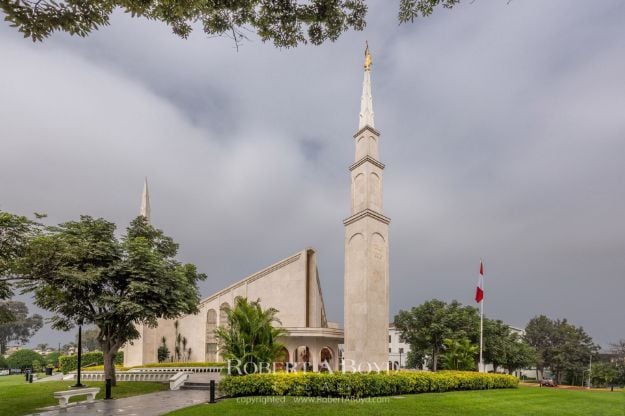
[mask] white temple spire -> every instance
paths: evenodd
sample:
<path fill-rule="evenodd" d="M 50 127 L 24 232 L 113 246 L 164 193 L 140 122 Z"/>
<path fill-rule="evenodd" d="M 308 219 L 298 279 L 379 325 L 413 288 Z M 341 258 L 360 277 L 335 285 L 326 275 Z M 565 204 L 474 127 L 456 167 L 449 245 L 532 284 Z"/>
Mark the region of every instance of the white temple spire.
<path fill-rule="evenodd" d="M 374 127 L 374 116 L 372 99 L 371 88 L 371 74 L 372 58 L 369 50 L 368 43 L 366 43 L 365 55 L 364 72 L 363 88 L 361 100 L 361 108 L 359 116 L 359 130 L 367 126 Z"/>
<path fill-rule="evenodd" d="M 141 204 L 140 215 L 144 216 L 147 220 L 149 224 L 150 221 L 151 211 L 150 205 L 149 192 L 147 177 L 145 177 L 144 182 L 144 186 L 142 195 Z"/>

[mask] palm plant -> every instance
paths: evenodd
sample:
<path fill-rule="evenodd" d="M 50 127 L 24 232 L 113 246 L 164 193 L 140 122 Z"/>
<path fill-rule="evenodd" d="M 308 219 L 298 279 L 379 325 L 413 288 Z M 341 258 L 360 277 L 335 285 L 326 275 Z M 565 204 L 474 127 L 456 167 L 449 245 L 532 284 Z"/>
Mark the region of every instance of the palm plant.
<path fill-rule="evenodd" d="M 165 336 L 162 336 L 161 341 L 161 346 L 158 348 L 157 352 L 158 362 L 162 362 L 166 361 L 169 356 L 170 352 L 167 346 L 166 341 L 167 341 Z"/>
<path fill-rule="evenodd" d="M 181 343 L 182 345 L 182 350 L 181 348 L 182 354 L 182 359 L 186 361 L 186 356 L 185 356 L 187 352 L 187 341 L 186 337 L 182 337 Z"/>
<path fill-rule="evenodd" d="M 479 348 L 477 345 L 472 345 L 469 339 L 464 338 L 460 340 L 450 339 L 444 339 L 443 343 L 445 351 L 440 358 L 445 369 L 454 370 L 470 370 L 475 369 L 475 358 Z"/>
<path fill-rule="evenodd" d="M 278 310 L 271 308 L 263 310 L 260 304 L 260 300 L 249 301 L 245 298 L 238 298 L 233 309 L 229 308 L 225 309 L 228 325 L 219 327 L 215 331 L 223 357 L 228 360 L 240 360 L 242 366 L 251 363 L 258 365 L 262 363 L 272 363 L 282 354 L 284 346 L 276 340 L 287 333 L 284 329 L 273 327 L 274 323 L 281 323 L 277 317 Z M 248 372 L 255 366 L 247 366 Z"/>
<path fill-rule="evenodd" d="M 177 362 L 181 360 L 182 354 L 181 345 L 182 341 L 182 337 L 180 333 L 178 333 L 176 337 L 175 348 L 175 358 Z"/>

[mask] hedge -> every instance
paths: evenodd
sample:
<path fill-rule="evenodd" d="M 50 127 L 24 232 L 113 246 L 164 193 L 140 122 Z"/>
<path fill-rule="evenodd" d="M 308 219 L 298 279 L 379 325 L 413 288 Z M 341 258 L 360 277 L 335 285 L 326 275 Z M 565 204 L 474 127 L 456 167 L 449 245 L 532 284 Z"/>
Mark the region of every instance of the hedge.
<path fill-rule="evenodd" d="M 57 351 L 53 351 L 55 352 L 48 353 L 45 357 L 46 363 L 47 365 L 51 365 L 55 368 L 59 366 L 59 358 L 61 355 L 61 353 Z"/>
<path fill-rule="evenodd" d="M 21 349 L 13 353 L 7 358 L 7 362 L 11 369 L 19 369 L 23 370 L 27 368 L 33 368 L 33 362 L 39 362 L 42 366 L 45 362 L 45 358 L 37 352 L 27 349 Z"/>
<path fill-rule="evenodd" d="M 321 397 L 363 397 L 463 390 L 478 390 L 508 388 L 516 388 L 519 381 L 515 376 L 472 372 L 455 372 L 448 371 L 435 373 L 429 372 L 395 371 L 386 373 L 283 373 L 253 374 L 241 376 L 227 376 L 220 381 L 219 386 L 221 391 L 230 396 L 260 396 L 277 395 Z"/>
<path fill-rule="evenodd" d="M 103 354 L 101 351 L 94 351 L 92 352 L 87 352 L 82 354 L 81 361 L 82 368 L 95 365 L 104 365 Z M 77 369 L 77 355 L 65 355 L 59 357 L 59 368 L 64 374 Z M 123 364 L 124 357 L 121 351 L 117 353 L 115 361 L 116 364 Z"/>

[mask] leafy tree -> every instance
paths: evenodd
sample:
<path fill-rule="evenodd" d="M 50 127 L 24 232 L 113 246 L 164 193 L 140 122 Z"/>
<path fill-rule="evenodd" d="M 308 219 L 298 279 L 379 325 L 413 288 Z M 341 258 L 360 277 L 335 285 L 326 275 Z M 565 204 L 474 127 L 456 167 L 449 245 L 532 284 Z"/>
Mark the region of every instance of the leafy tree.
<path fill-rule="evenodd" d="M 492 364 L 495 372 L 497 371 L 498 367 L 505 365 L 507 357 L 507 350 L 509 347 L 509 343 L 512 342 L 511 337 L 511 328 L 500 320 L 495 320 L 484 318 L 483 342 L 484 342 L 483 350 L 484 362 Z"/>
<path fill-rule="evenodd" d="M 33 362 L 38 361 L 36 362 L 44 363 L 45 361 L 44 357 L 34 351 L 27 349 L 21 349 L 11 354 L 7 359 L 10 368 L 20 368 L 18 369 L 32 368 Z"/>
<path fill-rule="evenodd" d="M 99 349 L 99 343 L 98 336 L 100 331 L 96 328 L 86 328 L 88 329 L 83 328 L 82 333 L 82 348 L 87 351 L 91 352 Z M 78 334 L 76 334 L 76 344 L 78 341 Z"/>
<path fill-rule="evenodd" d="M 577 379 L 581 380 L 583 373 L 587 368 L 591 356 L 595 355 L 599 348 L 593 342 L 591 337 L 586 333 L 582 327 L 577 327 L 568 323 L 566 319 L 559 320 L 552 320 L 543 315 L 531 319 L 527 326 L 525 338 L 529 344 L 537 350 L 537 371 L 540 371 L 540 378 L 542 378 L 543 370 L 547 367 L 555 373 L 556 378 L 559 383 L 566 379 L 569 383 Z"/>
<path fill-rule="evenodd" d="M 280 323 L 277 317 L 278 310 L 271 308 L 263 310 L 260 304 L 260 300 L 250 301 L 245 298 L 238 298 L 234 308 L 224 308 L 227 318 L 228 325 L 218 327 L 215 331 L 224 358 L 228 360 L 234 359 L 239 360 L 244 366 L 248 363 L 257 364 L 274 362 L 282 353 L 284 346 L 276 340 L 280 337 L 286 335 L 286 330 L 274 327 L 273 323 Z"/>
<path fill-rule="evenodd" d="M 597 387 L 607 387 L 611 385 L 617 380 L 618 376 L 618 372 L 615 364 L 607 362 L 599 362 L 592 365 L 591 378 L 592 386 Z"/>
<path fill-rule="evenodd" d="M 556 377 L 559 383 L 565 381 L 570 384 L 574 384 L 575 380 L 579 380 L 583 379 L 583 374 L 588 368 L 590 358 L 598 353 L 599 347 L 593 343 L 592 338 L 586 333 L 582 327 L 576 327 L 568 323 L 566 319 L 561 320 L 556 320 L 555 323 L 557 329 L 550 369 L 555 372 Z"/>
<path fill-rule="evenodd" d="M 40 41 L 55 31 L 63 31 L 73 35 L 86 36 L 92 31 L 109 24 L 110 16 L 117 8 L 135 17 L 142 17 L 167 24 L 177 36 L 185 38 L 191 33 L 193 23 L 200 22 L 205 33 L 212 36 L 225 34 L 238 42 L 246 37 L 246 31 L 253 31 L 264 41 L 270 41 L 280 47 L 292 47 L 308 42 L 318 45 L 327 40 L 334 41 L 344 32 L 350 29 L 361 31 L 365 28 L 367 8 L 365 0 L 285 0 L 277 1 L 255 0 L 233 0 L 225 1 L 205 0 L 182 2 L 173 2 L 165 0 L 96 0 L 88 1 L 66 0 L 0 0 L 0 7 L 5 13 L 5 19 L 27 37 Z M 437 6 L 451 8 L 460 0 L 400 0 L 399 23 L 412 22 L 417 17 L 430 15 Z"/>
<path fill-rule="evenodd" d="M 61 352 L 55 351 L 50 353 L 45 356 L 45 362 L 47 365 L 51 365 L 55 367 L 59 367 L 59 357 L 61 356 Z"/>
<path fill-rule="evenodd" d="M 515 333 L 511 333 L 506 342 L 504 348 L 504 355 L 505 359 L 503 364 L 510 374 L 514 373 L 516 370 L 520 369 L 527 368 L 536 363 L 537 359 L 537 354 L 535 349 L 527 343 L 524 338 Z"/>
<path fill-rule="evenodd" d="M 424 365 L 424 361 L 426 360 L 426 356 L 422 350 L 417 351 L 413 350 L 409 350 L 407 354 L 406 364 L 405 364 L 407 368 L 423 369 Z"/>
<path fill-rule="evenodd" d="M 479 338 L 479 315 L 477 309 L 469 306 L 464 306 L 455 300 L 448 304 L 442 301 L 434 299 L 413 308 L 409 311 L 400 310 L 399 314 L 395 316 L 394 321 L 395 326 L 401 333 L 401 340 L 410 344 L 411 350 L 416 351 L 420 354 L 426 354 L 431 356 L 431 369 L 436 372 L 438 366 L 438 359 L 443 348 L 445 339 L 460 339 L 467 338 L 474 343 Z"/>
<path fill-rule="evenodd" d="M 0 354 L 5 354 L 8 342 L 16 341 L 22 344 L 26 343 L 43 325 L 43 319 L 39 314 L 28 315 L 28 308 L 24 302 L 18 301 L 2 301 L 0 304 L 10 313 L 12 320 L 8 322 L 0 324 Z"/>
<path fill-rule="evenodd" d="M 0 354 L 0 369 L 5 369 L 9 368 L 9 365 L 7 361 L 4 357 L 4 356 Z"/>
<path fill-rule="evenodd" d="M 549 366 L 553 352 L 553 342 L 555 335 L 556 329 L 553 321 L 544 315 L 540 315 L 531 319 L 528 323 L 525 330 L 525 339 L 537 352 L 536 363 L 537 379 L 541 379 L 543 378 L 545 366 Z"/>
<path fill-rule="evenodd" d="M 19 216 L 0 210 L 0 300 L 9 298 L 13 293 L 9 283 L 11 275 L 12 276 L 16 260 L 25 252 L 28 240 L 39 233 L 40 229 L 40 225 L 23 216 Z M 6 304 L 0 304 L 0 323 L 15 320 Z M 39 219 L 43 216 L 39 214 L 36 214 Z"/>
<path fill-rule="evenodd" d="M 69 342 L 69 343 L 63 345 L 61 349 L 62 349 L 63 354 L 70 354 L 72 351 L 76 351 L 77 347 L 77 343 L 73 342 Z"/>
<path fill-rule="evenodd" d="M 459 340 L 451 339 L 446 339 L 443 341 L 444 345 L 444 351 L 441 357 L 441 363 L 444 369 L 453 370 L 475 370 L 475 358 L 479 351 L 479 346 L 471 343 L 469 339 L 464 338 Z"/>
<path fill-rule="evenodd" d="M 199 297 L 197 282 L 206 277 L 190 264 L 182 264 L 174 259 L 179 247 L 172 239 L 153 227 L 141 215 L 132 222 L 122 238 L 116 237 L 114 224 L 105 220 L 82 215 L 79 221 L 71 221 L 55 227 L 48 227 L 43 234 L 35 237 L 29 242 L 27 251 L 19 258 L 17 273 L 19 287 L 35 294 L 35 304 L 56 314 L 51 319 L 53 329 L 69 330 L 79 323 L 95 325 L 99 329 L 98 339 L 104 358 L 105 377 L 115 382 L 115 358 L 122 345 L 140 337 L 135 325 L 156 326 L 158 318 L 172 319 L 185 314 L 196 313 Z"/>
<path fill-rule="evenodd" d="M 625 338 L 617 342 L 610 345 L 610 351 L 614 356 L 615 366 L 617 373 L 614 383 L 620 385 L 625 385 Z"/>

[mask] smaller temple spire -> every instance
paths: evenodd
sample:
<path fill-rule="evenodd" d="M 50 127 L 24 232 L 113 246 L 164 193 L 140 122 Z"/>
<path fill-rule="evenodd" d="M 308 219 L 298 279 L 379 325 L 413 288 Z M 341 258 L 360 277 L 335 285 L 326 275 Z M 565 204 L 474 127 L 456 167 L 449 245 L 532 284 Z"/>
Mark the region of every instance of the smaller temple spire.
<path fill-rule="evenodd" d="M 359 130 L 367 126 L 374 127 L 374 116 L 371 89 L 371 75 L 372 57 L 369 50 L 368 42 L 366 42 L 365 54 L 363 87 L 361 101 L 361 108 L 359 116 Z"/>
<path fill-rule="evenodd" d="M 149 224 L 150 221 L 151 213 L 149 193 L 148 182 L 147 177 L 145 177 L 144 182 L 144 186 L 141 200 L 141 204 L 140 215 L 144 216 L 147 220 Z"/>

